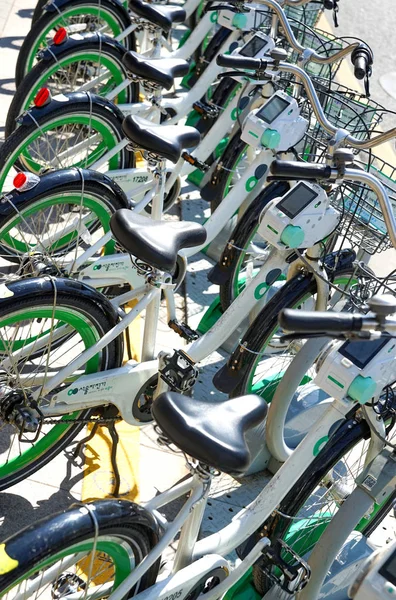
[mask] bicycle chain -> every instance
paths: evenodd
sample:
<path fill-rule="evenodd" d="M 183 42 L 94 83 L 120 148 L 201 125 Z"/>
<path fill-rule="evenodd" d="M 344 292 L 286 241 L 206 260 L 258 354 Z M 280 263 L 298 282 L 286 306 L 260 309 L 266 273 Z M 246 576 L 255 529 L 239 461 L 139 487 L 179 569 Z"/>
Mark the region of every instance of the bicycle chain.
<path fill-rule="evenodd" d="M 65 419 L 43 418 L 43 424 L 48 424 L 73 423 L 80 423 L 87 424 L 91 423 L 98 424 L 105 424 L 111 422 L 117 422 L 123 419 L 119 416 L 111 418 L 81 418 L 69 419 Z"/>

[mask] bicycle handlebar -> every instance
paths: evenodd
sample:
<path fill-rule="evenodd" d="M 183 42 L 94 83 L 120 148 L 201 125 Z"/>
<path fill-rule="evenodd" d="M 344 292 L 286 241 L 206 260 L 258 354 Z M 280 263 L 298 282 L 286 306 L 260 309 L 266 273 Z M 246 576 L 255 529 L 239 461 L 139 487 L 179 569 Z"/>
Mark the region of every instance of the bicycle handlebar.
<path fill-rule="evenodd" d="M 278 318 L 279 323 L 284 330 L 306 333 L 325 333 L 338 334 L 361 331 L 363 324 L 363 316 L 358 314 L 338 313 L 289 309 L 282 309 Z"/>
<path fill-rule="evenodd" d="M 358 169 L 350 168 L 346 168 L 342 179 L 354 182 L 366 184 L 375 194 L 379 202 L 389 236 L 393 246 L 396 248 L 396 220 L 393 211 L 393 207 L 384 186 L 380 180 L 369 172 Z M 314 165 L 291 161 L 273 161 L 270 168 L 271 172 L 276 178 L 283 179 L 300 180 L 304 179 L 319 180 L 328 180 L 334 182 L 340 179 L 340 175 L 337 169 L 331 168 L 327 165 Z"/>
<path fill-rule="evenodd" d="M 246 57 L 237 54 L 233 56 L 229 55 L 219 54 L 216 58 L 217 65 L 222 67 L 235 69 L 258 70 L 262 71 L 266 69 L 268 64 L 268 60 Z"/>
<path fill-rule="evenodd" d="M 286 16 L 281 6 L 277 2 L 276 0 L 254 0 L 261 4 L 262 4 L 272 9 L 276 14 L 284 30 L 284 34 L 288 42 L 293 49 L 300 54 L 303 54 L 306 50 L 296 39 Z M 324 57 L 320 55 L 313 50 L 309 50 L 309 59 L 320 64 L 329 64 L 333 62 L 336 62 L 359 46 L 359 42 L 357 42 L 348 46 L 337 53 L 329 57 Z M 291 3 L 296 6 L 307 3 L 304 0 L 298 3 Z M 290 4 L 290 0 L 285 3 Z"/>
<path fill-rule="evenodd" d="M 275 66 L 277 69 L 297 76 L 303 84 L 309 100 L 311 104 L 316 117 L 323 129 L 328 133 L 333 136 L 342 130 L 332 125 L 326 116 L 319 101 L 315 88 L 309 76 L 305 71 L 298 66 L 283 62 L 281 62 Z M 368 149 L 381 144 L 395 137 L 396 135 L 396 128 L 391 129 L 368 140 L 360 140 L 345 131 L 345 140 L 351 147 L 359 149 Z M 272 66 L 269 63 L 268 67 Z"/>

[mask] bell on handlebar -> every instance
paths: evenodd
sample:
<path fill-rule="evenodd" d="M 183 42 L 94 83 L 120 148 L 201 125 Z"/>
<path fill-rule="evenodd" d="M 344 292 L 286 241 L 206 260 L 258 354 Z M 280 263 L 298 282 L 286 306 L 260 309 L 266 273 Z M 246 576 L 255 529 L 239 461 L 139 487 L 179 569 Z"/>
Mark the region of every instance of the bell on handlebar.
<path fill-rule="evenodd" d="M 395 313 L 396 311 L 396 302 L 395 297 L 390 294 L 384 294 L 382 295 L 376 295 L 369 299 L 367 303 L 371 311 L 375 313 L 378 319 L 380 320 Z"/>
<path fill-rule="evenodd" d="M 288 54 L 286 50 L 281 48 L 274 48 L 270 53 L 270 57 L 276 62 L 286 61 Z"/>

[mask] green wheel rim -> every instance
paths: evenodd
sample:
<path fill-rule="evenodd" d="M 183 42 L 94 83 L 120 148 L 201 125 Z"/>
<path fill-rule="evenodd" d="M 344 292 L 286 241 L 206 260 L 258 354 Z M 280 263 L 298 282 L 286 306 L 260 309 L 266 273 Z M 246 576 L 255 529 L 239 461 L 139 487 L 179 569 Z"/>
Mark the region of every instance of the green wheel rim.
<path fill-rule="evenodd" d="M 105 204 L 101 203 L 99 199 L 85 194 L 71 194 L 57 195 L 46 197 L 31 206 L 21 210 L 12 221 L 9 221 L 3 229 L 0 229 L 0 245 L 10 250 L 13 254 L 17 253 L 24 254 L 34 251 L 36 245 L 27 243 L 26 241 L 13 237 L 12 230 L 18 226 L 22 220 L 30 218 L 39 211 L 49 209 L 63 204 L 80 206 L 90 210 L 95 214 L 96 218 L 84 224 L 87 229 L 98 223 L 103 229 L 103 233 L 109 232 L 111 213 Z M 79 231 L 72 231 L 67 234 L 57 239 L 55 243 L 47 247 L 48 252 L 53 252 L 60 251 L 74 242 L 79 235 Z M 104 254 L 112 254 L 115 250 L 115 244 L 114 240 L 110 240 L 103 248 Z"/>
<path fill-rule="evenodd" d="M 95 344 L 100 338 L 99 332 L 77 312 L 73 312 L 54 306 L 56 307 L 36 307 L 19 312 L 5 319 L 0 319 L 0 330 L 4 327 L 16 324 L 18 322 L 34 318 L 35 319 L 52 318 L 57 319 L 71 326 L 80 336 L 85 348 L 86 349 Z M 52 427 L 45 436 L 29 447 L 24 452 L 17 456 L 0 465 L 0 479 L 20 470 L 27 466 L 46 452 L 67 430 L 71 424 L 61 422 L 65 419 L 76 419 L 81 411 L 76 411 L 60 419 L 60 423 Z M 85 373 L 87 374 L 97 372 L 100 366 L 100 355 L 98 354 L 86 362 Z M 5 348 L 2 338 L 0 341 L 0 352 L 4 352 Z M 8 343 L 7 349 L 11 348 Z"/>
<path fill-rule="evenodd" d="M 116 146 L 119 141 L 114 135 L 105 121 L 96 116 L 74 114 L 68 117 L 64 117 L 56 118 L 48 122 L 39 129 L 35 129 L 16 149 L 11 155 L 2 171 L 0 179 L 0 189 L 4 189 L 4 183 L 8 175 L 10 170 L 18 160 L 22 162 L 23 168 L 39 175 L 43 168 L 43 165 L 39 165 L 32 157 L 28 149 L 31 144 L 48 132 L 57 128 L 67 125 L 82 125 L 96 131 L 101 137 L 101 141 L 90 154 L 82 160 L 67 165 L 63 164 L 49 165 L 56 168 L 75 167 L 87 168 L 95 162 L 109 150 Z M 115 154 L 109 161 L 109 169 L 117 169 L 119 166 L 119 154 Z"/>
<path fill-rule="evenodd" d="M 59 15 L 58 13 L 44 30 L 41 36 L 32 47 L 27 62 L 27 67 L 26 72 L 29 72 L 33 66 L 37 54 L 40 49 L 47 47 L 46 39 L 50 31 L 57 28 L 63 27 L 67 28 L 71 26 L 67 22 L 67 20 L 78 16 L 89 15 L 99 18 L 106 23 L 106 35 L 118 36 L 122 30 L 119 23 L 110 13 L 99 8 L 87 5 L 88 6 L 81 6 L 73 9 L 65 10 Z"/>
<path fill-rule="evenodd" d="M 88 553 L 94 549 L 101 555 L 100 558 L 103 562 L 103 554 L 111 559 L 114 567 L 114 584 L 111 591 L 113 592 L 127 577 L 132 572 L 135 567 L 135 560 L 129 553 L 124 545 L 118 539 L 112 539 L 116 536 L 106 535 L 101 540 L 101 536 L 96 540 L 87 540 L 64 549 L 47 559 L 42 561 L 27 572 L 2 593 L 7 593 L 17 586 L 21 584 L 24 580 L 33 576 L 43 569 L 50 567 L 68 556 L 81 553 Z M 99 557 L 93 560 L 99 560 Z"/>
<path fill-rule="evenodd" d="M 47 82 L 51 76 L 61 69 L 67 68 L 74 63 L 81 61 L 92 62 L 100 65 L 107 69 L 111 77 L 99 90 L 94 93 L 104 96 L 117 86 L 123 82 L 125 78 L 119 64 L 114 60 L 105 54 L 98 52 L 91 51 L 87 53 L 80 51 L 73 55 L 60 60 L 43 74 L 35 86 L 32 87 L 24 105 L 22 110 L 26 110 L 31 106 L 38 91 L 43 87 L 49 87 L 51 90 L 51 84 Z M 116 99 L 113 99 L 113 102 L 125 103 L 127 99 L 127 89 L 123 89 L 118 95 Z M 78 87 L 71 89 L 63 89 L 62 93 L 78 91 Z"/>

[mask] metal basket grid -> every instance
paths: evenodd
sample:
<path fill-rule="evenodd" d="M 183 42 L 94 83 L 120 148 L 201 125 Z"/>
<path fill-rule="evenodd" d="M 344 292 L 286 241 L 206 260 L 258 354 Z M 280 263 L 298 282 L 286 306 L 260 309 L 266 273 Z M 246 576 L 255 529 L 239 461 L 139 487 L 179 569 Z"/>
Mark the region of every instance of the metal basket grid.
<path fill-rule="evenodd" d="M 325 57 L 329 57 L 338 52 L 345 47 L 349 45 L 348 43 L 330 33 L 317 28 L 313 29 L 308 24 L 298 20 L 290 19 L 290 24 L 296 38 L 301 45 L 305 48 L 313 49 L 319 54 Z M 308 63 L 306 67 L 306 72 L 313 77 L 320 77 L 328 80 L 332 80 L 338 71 L 341 61 L 338 61 L 330 65 L 322 65 L 312 62 Z M 288 61 L 294 64 L 298 64 L 299 53 L 291 51 L 288 57 Z"/>
<path fill-rule="evenodd" d="M 343 247 L 347 245 L 353 249 L 366 252 L 371 255 L 381 252 L 393 247 L 388 235 L 383 215 L 376 196 L 373 191 L 363 184 L 347 182 L 341 185 L 330 197 L 331 205 L 341 213 L 341 220 L 337 230 L 339 238 Z M 369 152 L 361 151 L 355 160 L 355 166 L 371 173 L 377 177 L 385 187 L 393 208 L 396 213 L 396 168 L 387 162 Z"/>
<path fill-rule="evenodd" d="M 384 277 L 378 277 L 363 261 L 355 261 L 353 271 L 351 274 L 348 284 L 343 286 L 341 293 L 346 292 L 346 297 L 342 307 L 343 312 L 357 312 L 367 313 L 369 310 L 368 300 L 374 296 L 380 294 L 389 294 L 396 295 L 396 273 L 394 270 Z"/>
<path fill-rule="evenodd" d="M 328 82 L 320 78 L 313 78 L 313 83 L 318 95 L 320 103 L 327 118 L 335 127 L 344 129 L 358 139 L 368 139 L 372 133 L 376 131 L 386 112 L 385 108 L 375 101 L 339 83 L 332 82 L 329 89 Z M 310 162 L 322 160 L 326 152 L 328 142 L 331 136 L 325 132 L 316 119 L 308 100 L 303 104 L 301 114 L 309 120 L 309 128 L 307 134 L 297 148 L 300 158 Z"/>
<path fill-rule="evenodd" d="M 323 11 L 324 11 L 323 6 L 318 8 L 311 4 L 301 7 L 285 7 L 284 11 L 288 19 L 290 19 L 290 24 L 293 28 L 294 23 L 299 23 L 299 30 L 305 25 L 309 27 L 314 27 Z M 260 10 L 259 14 L 257 14 L 257 23 L 256 27 L 268 34 L 270 33 L 273 12 L 268 8 L 263 5 Z"/>
<path fill-rule="evenodd" d="M 300 7 L 292 7 L 290 6 L 285 8 L 285 12 L 288 18 L 304 23 L 310 27 L 314 27 L 318 21 L 322 13 L 324 12 L 323 5 L 321 6 L 311 2 L 308 5 Z"/>

